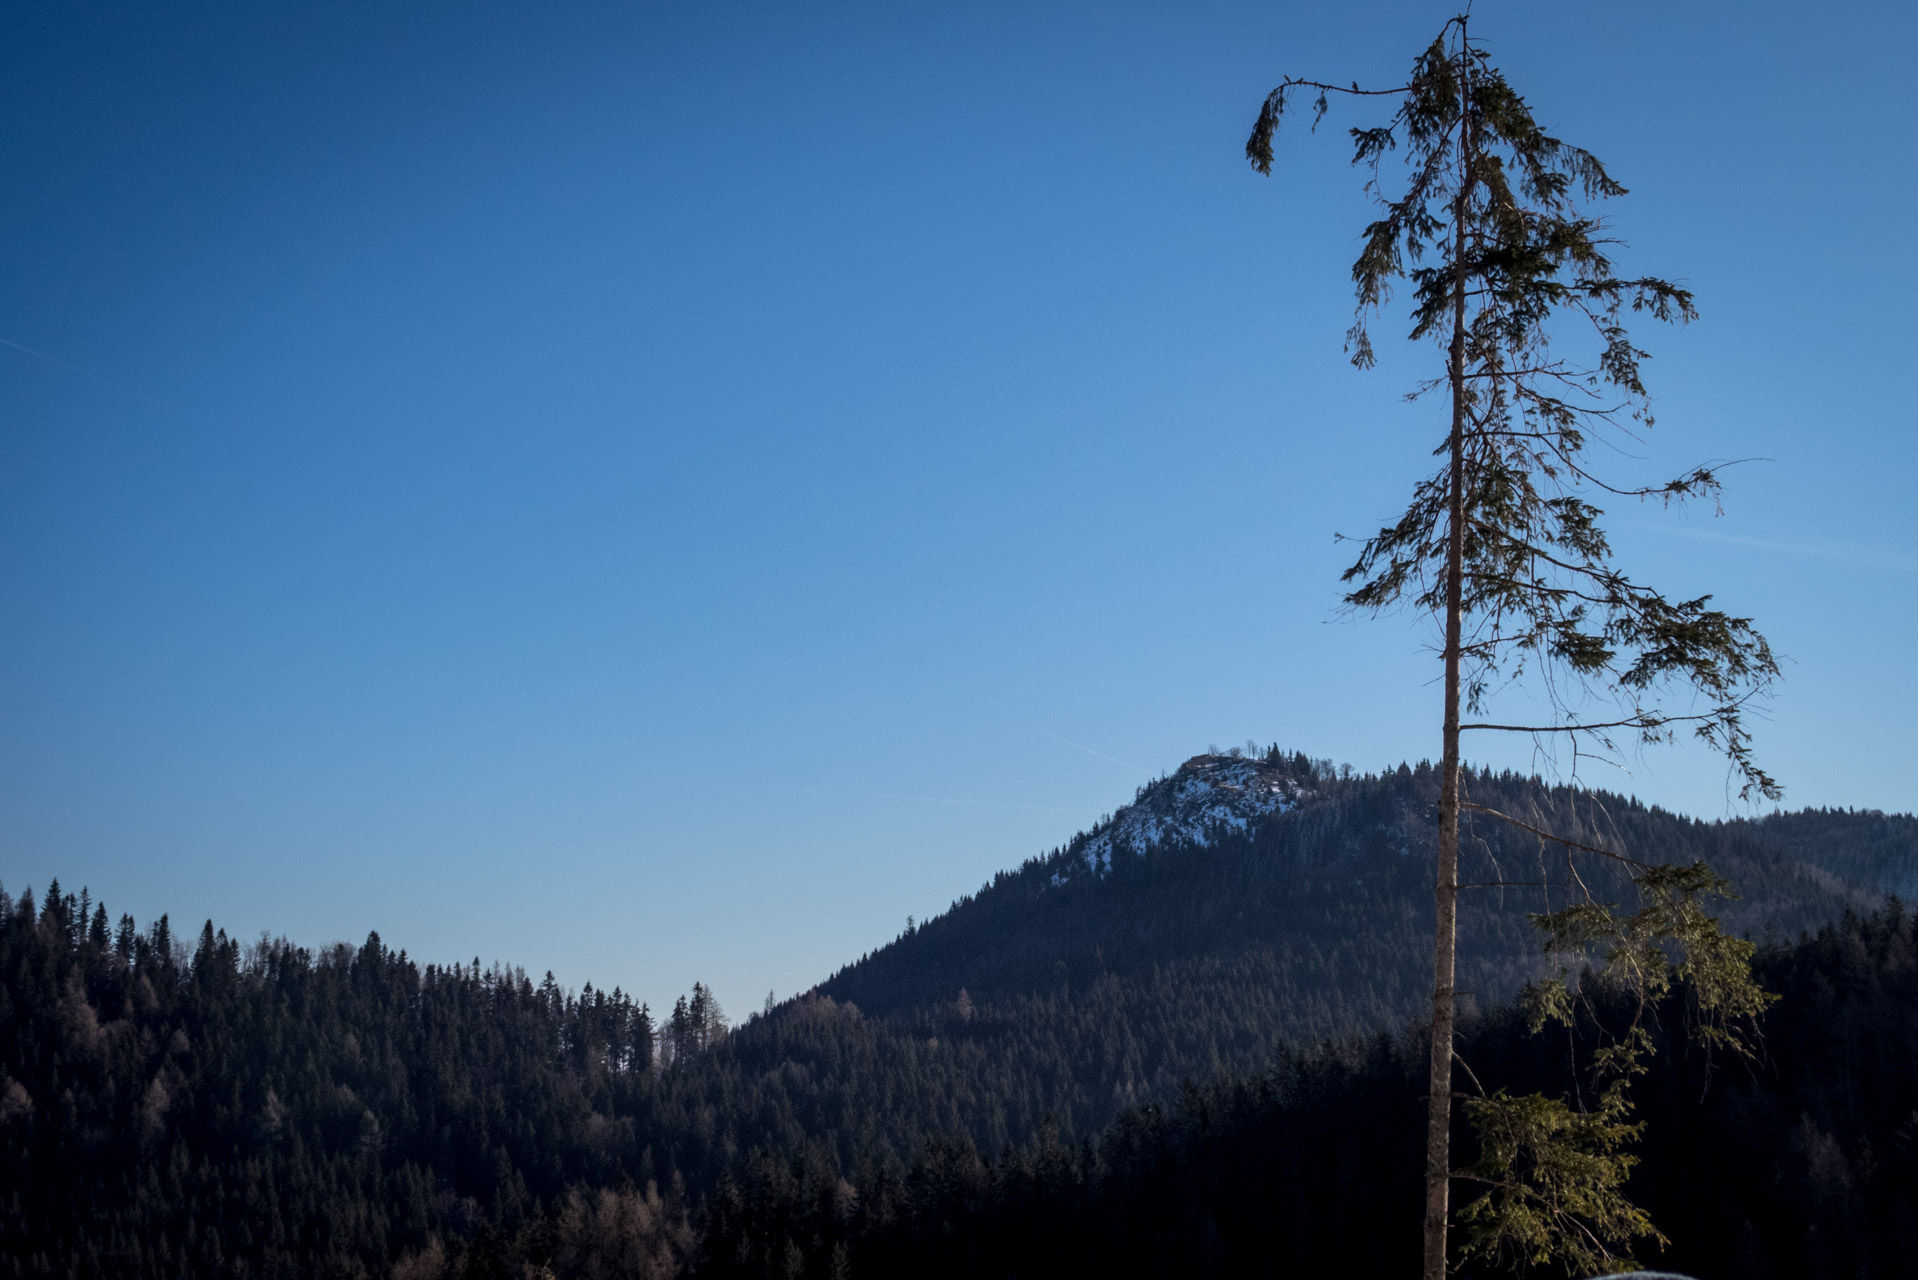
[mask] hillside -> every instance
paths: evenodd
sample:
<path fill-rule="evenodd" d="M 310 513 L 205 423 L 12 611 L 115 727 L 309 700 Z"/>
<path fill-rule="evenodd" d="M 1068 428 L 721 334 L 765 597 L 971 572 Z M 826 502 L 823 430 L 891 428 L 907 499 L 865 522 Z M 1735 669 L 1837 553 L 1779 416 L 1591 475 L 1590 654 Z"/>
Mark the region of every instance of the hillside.
<path fill-rule="evenodd" d="M 1437 778 L 1426 766 L 1360 776 L 1275 749 L 1261 757 L 1199 756 L 1089 832 L 1012 871 L 806 994 L 731 1032 L 703 1023 L 664 1044 L 620 992 L 565 992 L 516 970 L 421 966 L 379 940 L 313 952 L 282 941 L 243 948 L 208 923 L 188 950 L 161 920 L 142 930 L 71 894 L 23 895 L 0 911 L 0 1175 L 6 1194 L 0 1275 L 70 1274 L 170 1276 L 273 1270 L 288 1259 L 323 1260 L 333 1274 L 374 1274 L 435 1239 L 484 1241 L 540 1227 L 551 1248 L 598 1238 L 600 1220 L 623 1223 L 667 1275 L 691 1245 L 687 1214 L 765 1154 L 862 1180 L 907 1168 L 935 1137 L 995 1153 L 1047 1134 L 1066 1147 L 1098 1133 L 1131 1107 L 1179 1098 L 1183 1085 L 1258 1076 L 1283 1048 L 1406 1026 L 1423 1002 L 1429 936 L 1430 820 Z M 1825 810 L 1713 824 L 1506 775 L 1472 773 L 1467 786 L 1477 802 L 1651 861 L 1709 859 L 1745 896 L 1725 906 L 1734 929 L 1781 938 L 1874 904 L 1918 875 L 1918 819 Z M 1462 913 L 1461 977 L 1482 1008 L 1494 1007 L 1532 970 L 1536 948 L 1523 917 L 1539 890 L 1476 890 Z M 1563 880 L 1563 860 L 1531 836 L 1481 818 L 1468 840 L 1465 879 Z M 1626 890 L 1602 872 L 1588 873 L 1605 894 Z"/>
<path fill-rule="evenodd" d="M 1184 1091 L 1171 1105 L 1127 1111 L 1091 1142 L 1067 1144 L 1050 1132 L 1005 1153 L 980 1153 L 965 1143 L 931 1143 L 904 1173 L 869 1169 L 848 1187 L 813 1157 L 753 1160 L 707 1215 L 701 1280 L 765 1280 L 793 1276 L 1002 1277 L 1081 1274 L 1111 1277 L 1401 1276 L 1418 1254 L 1425 1050 L 1416 1037 L 1378 1037 L 1325 1050 L 1285 1054 L 1260 1072 Z M 1762 1057 L 1749 1065 L 1685 1049 L 1683 1000 L 1672 1000 L 1656 1021 L 1659 1051 L 1634 1093 L 1645 1125 L 1629 1192 L 1669 1237 L 1669 1247 L 1640 1246 L 1641 1262 L 1702 1280 L 1856 1280 L 1913 1273 L 1918 1266 L 1918 938 L 1911 915 L 1899 903 L 1760 950 L 1755 972 L 1782 999 L 1766 1016 Z M 1563 1038 L 1533 1035 L 1509 1006 L 1464 1021 L 1461 1040 L 1484 1087 L 1559 1093 L 1569 1088 Z M 1483 1280 L 1513 1272 L 1469 1263 L 1458 1274 Z M 1461 1183 L 1461 1202 L 1479 1192 Z"/>
<path fill-rule="evenodd" d="M 1283 972 L 1289 993 L 1270 1033 L 1302 1042 L 1391 1024 L 1419 1011 L 1426 956 L 1437 773 L 1424 765 L 1361 777 L 1275 749 L 1262 758 L 1199 756 L 1140 791 L 1134 802 L 1044 857 L 1035 858 L 822 984 L 820 993 L 888 1018 L 935 1007 L 965 989 L 971 1001 L 1015 999 L 1113 980 L 1130 984 L 1248 964 Z M 1469 772 L 1466 785 L 1476 802 L 1591 844 L 1654 862 L 1706 860 L 1732 880 L 1739 897 L 1721 904 L 1728 928 L 1752 936 L 1794 933 L 1918 883 L 1918 819 L 1819 810 L 1746 821 L 1699 823 L 1613 795 L 1547 787 L 1516 775 Z M 1494 819 L 1468 816 L 1461 881 L 1550 881 L 1554 888 L 1467 891 L 1462 922 L 1461 983 L 1485 1000 L 1500 1001 L 1533 971 L 1534 941 L 1523 912 L 1564 900 L 1565 862 L 1561 850 Z M 1624 894 L 1630 887 L 1603 867 L 1580 870 L 1603 894 Z"/>
<path fill-rule="evenodd" d="M 844 1160 L 865 1149 L 903 1158 L 923 1132 L 963 1133 L 988 1151 L 1028 1138 L 1049 1117 L 1067 1137 L 1097 1131 L 1126 1105 L 1174 1097 L 1182 1082 L 1258 1071 L 1282 1044 L 1305 1045 L 1405 1025 L 1428 1000 L 1434 770 L 1422 766 L 1363 776 L 1275 749 L 1260 758 L 1201 756 L 1140 791 L 1134 802 L 1046 856 L 1033 859 L 832 977 L 812 995 L 742 1029 L 708 1070 L 750 1077 L 800 1068 L 806 1089 L 784 1133 L 741 1134 L 741 1145 L 785 1146 L 804 1132 L 849 1134 L 832 1099 L 887 1098 L 849 1124 L 863 1139 L 835 1144 Z M 1918 872 L 1918 819 L 1817 811 L 1755 821 L 1695 822 L 1615 796 L 1546 787 L 1514 775 L 1471 772 L 1466 785 L 1477 802 L 1598 846 L 1657 862 L 1710 861 L 1741 894 L 1722 905 L 1729 928 L 1754 937 L 1788 937 L 1874 903 Z M 1461 910 L 1460 987 L 1480 1006 L 1503 1002 L 1538 968 L 1537 943 L 1524 915 L 1546 901 L 1540 890 L 1486 889 L 1466 894 Z M 1461 879 L 1565 881 L 1563 854 L 1525 833 L 1481 816 L 1469 825 Z M 1580 869 L 1601 894 L 1622 899 L 1630 886 L 1606 867 Z"/>
<path fill-rule="evenodd" d="M 1139 792 L 1133 803 L 1044 857 L 1033 859 L 736 1033 L 690 1073 L 667 1073 L 660 1088 L 679 1115 L 712 1117 L 711 1140 L 661 1130 L 656 1140 L 675 1168 L 716 1174 L 715 1152 L 818 1150 L 838 1169 L 871 1159 L 897 1168 L 930 1133 L 964 1137 L 986 1152 L 1028 1140 L 1049 1121 L 1068 1142 L 1098 1131 L 1127 1106 L 1175 1098 L 1184 1084 L 1258 1072 L 1279 1049 L 1403 1027 L 1422 1013 L 1429 984 L 1432 770 L 1421 766 L 1364 776 L 1275 750 L 1259 758 L 1201 756 Z M 1657 862 L 1704 859 L 1733 880 L 1741 897 L 1721 904 L 1731 929 L 1781 939 L 1872 905 L 1918 866 L 1918 819 L 1822 811 L 1749 821 L 1700 823 L 1625 800 L 1476 771 L 1467 780 L 1476 801 L 1591 843 Z M 1543 905 L 1539 890 L 1470 892 L 1461 910 L 1460 975 L 1468 1006 L 1497 1005 L 1537 970 L 1537 944 L 1524 914 Z M 1563 880 L 1563 857 L 1531 836 L 1482 817 L 1470 826 L 1463 879 Z M 1630 887 L 1603 867 L 1581 872 L 1601 893 L 1623 899 Z"/>

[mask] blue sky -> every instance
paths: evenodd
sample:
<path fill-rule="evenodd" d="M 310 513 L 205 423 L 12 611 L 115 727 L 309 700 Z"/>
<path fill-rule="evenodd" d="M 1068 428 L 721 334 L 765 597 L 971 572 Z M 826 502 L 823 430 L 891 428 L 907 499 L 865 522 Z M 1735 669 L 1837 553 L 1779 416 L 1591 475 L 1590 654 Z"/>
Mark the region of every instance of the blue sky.
<path fill-rule="evenodd" d="M 1276 177 L 1254 176 L 1240 151 L 1259 98 L 1287 71 L 1378 82 L 1398 75 L 1451 10 L 1432 4 L 15 6 L 0 21 L 0 254 L 0 881 L 87 883 L 115 909 L 321 942 L 379 932 L 425 959 L 496 958 L 665 1000 L 702 978 L 738 1013 L 807 985 L 1007 866 L 1053 846 L 1207 744 L 1270 740 L 1369 768 L 1437 753 L 1434 665 L 1414 620 L 1339 617 L 1335 532 L 1364 533 L 1397 510 L 1437 436 L 1429 411 L 1399 400 L 1432 353 L 1392 350 L 1371 374 L 1343 363 L 1350 258 L 1367 213 L 1340 129 L 1282 136 Z M 1615 511 L 1620 556 L 1649 580 L 1752 614 L 1789 661 L 1758 742 L 1792 803 L 1913 809 L 1918 455 L 1910 396 L 1915 10 L 1904 4 L 1505 4 L 1479 5 L 1475 27 L 1546 122 L 1604 157 L 1634 193 L 1611 209 L 1634 269 L 1683 278 L 1705 316 L 1684 332 L 1642 332 L 1661 421 L 1626 478 L 1735 457 L 1726 512 Z M 1736 811 L 1710 758 L 1676 749 L 1592 780 L 1704 817 Z M 1519 743 L 1483 757 L 1526 767 Z"/>

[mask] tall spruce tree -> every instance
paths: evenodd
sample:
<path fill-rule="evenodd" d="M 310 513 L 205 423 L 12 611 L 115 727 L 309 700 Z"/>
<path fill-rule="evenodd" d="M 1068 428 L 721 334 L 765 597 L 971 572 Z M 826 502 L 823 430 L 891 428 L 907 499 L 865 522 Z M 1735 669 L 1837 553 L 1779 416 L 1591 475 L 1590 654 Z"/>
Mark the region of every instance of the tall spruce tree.
<path fill-rule="evenodd" d="M 1413 391 L 1446 406 L 1438 466 L 1396 521 L 1365 541 L 1345 576 L 1348 607 L 1371 614 L 1407 603 L 1433 617 L 1442 633 L 1443 706 L 1423 1276 L 1443 1280 L 1453 1180 L 1473 1180 L 1487 1189 L 1463 1211 L 1467 1253 L 1591 1270 L 1623 1267 L 1631 1240 L 1659 1235 L 1622 1193 L 1635 1127 L 1626 1088 L 1650 1046 L 1643 1018 L 1678 983 L 1688 991 L 1701 1039 L 1748 1052 L 1752 1021 L 1767 999 L 1750 980 L 1750 945 L 1722 935 L 1700 900 L 1728 887 L 1705 867 L 1652 866 L 1592 836 L 1579 839 L 1477 804 L 1461 790 L 1461 735 L 1507 730 L 1569 744 L 1573 760 L 1692 732 L 1725 755 L 1745 797 L 1777 798 L 1778 786 L 1755 762 L 1744 714 L 1779 674 L 1771 649 L 1749 621 L 1712 607 L 1710 596 L 1674 600 L 1619 570 L 1600 522 L 1600 500 L 1716 500 L 1720 479 L 1708 465 L 1654 485 L 1616 484 L 1591 468 L 1586 447 L 1609 436 L 1633 437 L 1653 423 L 1625 313 L 1681 324 L 1696 317 L 1691 293 L 1666 279 L 1617 275 L 1607 228 L 1589 207 L 1626 192 L 1595 156 L 1547 134 L 1457 16 L 1417 58 L 1406 83 L 1378 90 L 1289 77 L 1266 97 L 1245 150 L 1255 169 L 1270 174 L 1275 133 L 1286 110 L 1303 94 L 1317 129 L 1333 95 L 1384 98 L 1395 107 L 1385 123 L 1349 131 L 1379 209 L 1352 270 L 1359 305 L 1346 350 L 1360 368 L 1374 363 L 1369 324 L 1399 281 L 1411 291 L 1409 336 L 1443 351 L 1443 371 Z M 1455 966 L 1461 811 L 1513 822 L 1564 853 L 1566 904 L 1533 915 L 1559 965 L 1532 993 L 1535 1025 L 1596 1017 L 1573 973 L 1576 957 L 1597 960 L 1601 982 L 1624 989 L 1636 1016 L 1604 1038 L 1588 1064 L 1598 1087 L 1580 1105 L 1546 1097 L 1472 1096 L 1464 1108 L 1479 1137 L 1479 1160 L 1455 1170 L 1451 1152 L 1455 1049 Z M 1641 907 L 1628 915 L 1584 889 L 1576 857 L 1616 858 L 1637 886 Z M 1551 710 L 1534 723 L 1493 720 L 1484 712 L 1493 694 L 1523 681 Z M 1382 162 L 1397 152 L 1406 163 L 1402 187 L 1389 181 Z"/>
<path fill-rule="evenodd" d="M 677 999 L 666 1025 L 662 1057 L 663 1066 L 684 1067 L 696 1053 L 694 1026 L 685 995 L 681 995 Z"/>

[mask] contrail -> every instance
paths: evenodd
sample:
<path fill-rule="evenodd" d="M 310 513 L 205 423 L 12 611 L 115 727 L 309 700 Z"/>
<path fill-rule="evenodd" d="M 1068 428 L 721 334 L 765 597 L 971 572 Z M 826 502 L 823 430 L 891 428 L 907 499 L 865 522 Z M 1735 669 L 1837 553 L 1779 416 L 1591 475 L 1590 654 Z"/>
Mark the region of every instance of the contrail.
<path fill-rule="evenodd" d="M 1668 526 L 1661 528 L 1650 523 L 1630 522 L 1632 527 L 1654 529 L 1667 535 L 1809 557 L 1833 559 L 1909 572 L 1918 569 L 1918 556 L 1850 542 L 1829 540 L 1787 540 L 1760 538 L 1711 530 Z"/>
<path fill-rule="evenodd" d="M 1059 742 L 1085 752 L 1091 755 L 1149 775 L 1154 771 L 1148 767 L 1114 757 L 1048 731 L 1040 730 L 1042 734 Z"/>
<path fill-rule="evenodd" d="M 0 337 L 0 345 L 11 348 L 69 372 L 97 382 L 106 382 L 106 380 L 91 372 L 4 337 Z"/>
<path fill-rule="evenodd" d="M 147 396 L 132 384 L 124 380 L 108 377 L 70 363 L 0 335 L 0 346 L 12 349 L 94 383 L 100 387 L 131 395 L 134 403 L 144 407 L 182 416 L 191 420 L 199 420 L 198 414 L 171 403 L 153 399 Z"/>

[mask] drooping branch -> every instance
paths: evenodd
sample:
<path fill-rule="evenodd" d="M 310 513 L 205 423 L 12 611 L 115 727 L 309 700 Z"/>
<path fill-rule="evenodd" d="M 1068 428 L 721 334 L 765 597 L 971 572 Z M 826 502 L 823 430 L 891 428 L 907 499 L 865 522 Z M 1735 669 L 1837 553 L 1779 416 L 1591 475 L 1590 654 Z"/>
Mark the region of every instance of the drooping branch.
<path fill-rule="evenodd" d="M 1745 779 L 1743 794 L 1777 795 L 1776 783 L 1756 765 L 1742 713 L 1780 675 L 1774 654 L 1748 620 L 1712 607 L 1710 596 L 1673 600 L 1620 572 L 1591 495 L 1665 500 L 1719 496 L 1718 466 L 1697 466 L 1660 485 L 1617 484 L 1587 462 L 1591 444 L 1639 444 L 1654 420 L 1628 318 L 1685 324 L 1699 315 L 1691 291 L 1670 280 L 1615 272 L 1617 240 L 1591 206 L 1626 192 L 1594 156 L 1547 133 L 1456 17 L 1418 58 L 1405 85 L 1381 91 L 1290 77 L 1266 98 L 1245 151 L 1256 170 L 1270 172 L 1275 131 L 1295 94 L 1312 94 L 1315 130 L 1336 94 L 1397 98 L 1388 120 L 1349 132 L 1377 210 L 1351 268 L 1356 305 L 1346 351 L 1360 368 L 1374 363 L 1369 325 L 1399 286 L 1409 290 L 1407 337 L 1443 347 L 1444 374 L 1417 383 L 1407 400 L 1445 392 L 1450 409 L 1434 472 L 1417 484 L 1403 514 L 1365 540 L 1343 577 L 1346 607 L 1375 613 L 1403 603 L 1428 611 L 1444 626 L 1446 717 L 1442 754 L 1425 1277 L 1443 1280 L 1448 1173 L 1490 1189 L 1463 1211 L 1468 1253 L 1601 1271 L 1635 1238 L 1663 1239 L 1622 1193 L 1636 1134 L 1626 1088 L 1650 1048 L 1647 1006 L 1675 980 L 1690 983 L 1711 1035 L 1742 1045 L 1730 1023 L 1763 1007 L 1740 944 L 1723 936 L 1697 899 L 1725 888 L 1706 868 L 1665 868 L 1456 796 L 1459 733 L 1468 730 L 1567 736 L 1574 754 L 1593 741 L 1613 753 L 1612 730 L 1668 741 L 1687 723 Z M 1535 917 L 1551 954 L 1583 947 L 1640 998 L 1629 1026 L 1612 1037 L 1583 1006 L 1600 1042 L 1589 1063 L 1598 1091 L 1571 1100 L 1485 1094 L 1465 1100 L 1482 1156 L 1466 1170 L 1448 1164 L 1454 913 L 1457 887 L 1561 888 L 1544 863 L 1547 846 L 1562 850 L 1568 907 Z M 1493 855 L 1493 880 L 1460 887 L 1452 863 L 1462 811 L 1492 818 L 1539 839 L 1539 880 L 1509 880 Z M 1523 678 L 1541 682 L 1553 723 L 1466 722 L 1456 712 Z M 1646 905 L 1630 916 L 1601 901 L 1579 870 L 1588 857 L 1621 864 Z M 1563 982 L 1542 989 L 1571 1034 L 1581 997 Z M 1389 152 L 1404 157 L 1403 182 L 1393 188 L 1382 171 Z M 1553 345 L 1567 329 L 1584 349 L 1569 358 Z M 1581 722 L 1594 695 L 1611 703 Z M 1667 946 L 1686 957 L 1675 970 L 1666 961 Z"/>
<path fill-rule="evenodd" d="M 1497 810 L 1468 801 L 1461 801 L 1461 808 L 1495 818 L 1544 840 L 1575 850 L 1600 856 L 1640 869 L 1651 870 L 1655 865 L 1617 852 L 1586 844 L 1554 833 Z"/>
<path fill-rule="evenodd" d="M 1313 107 L 1314 115 L 1311 127 L 1314 132 L 1329 110 L 1329 95 L 1333 93 L 1359 97 L 1401 96 L 1409 92 L 1412 86 L 1404 85 L 1381 89 L 1363 89 L 1355 82 L 1346 86 L 1297 77 L 1288 77 L 1267 96 L 1245 148 L 1247 159 L 1258 172 L 1269 177 L 1274 158 L 1272 143 L 1288 100 L 1293 91 L 1301 89 L 1318 91 Z"/>

